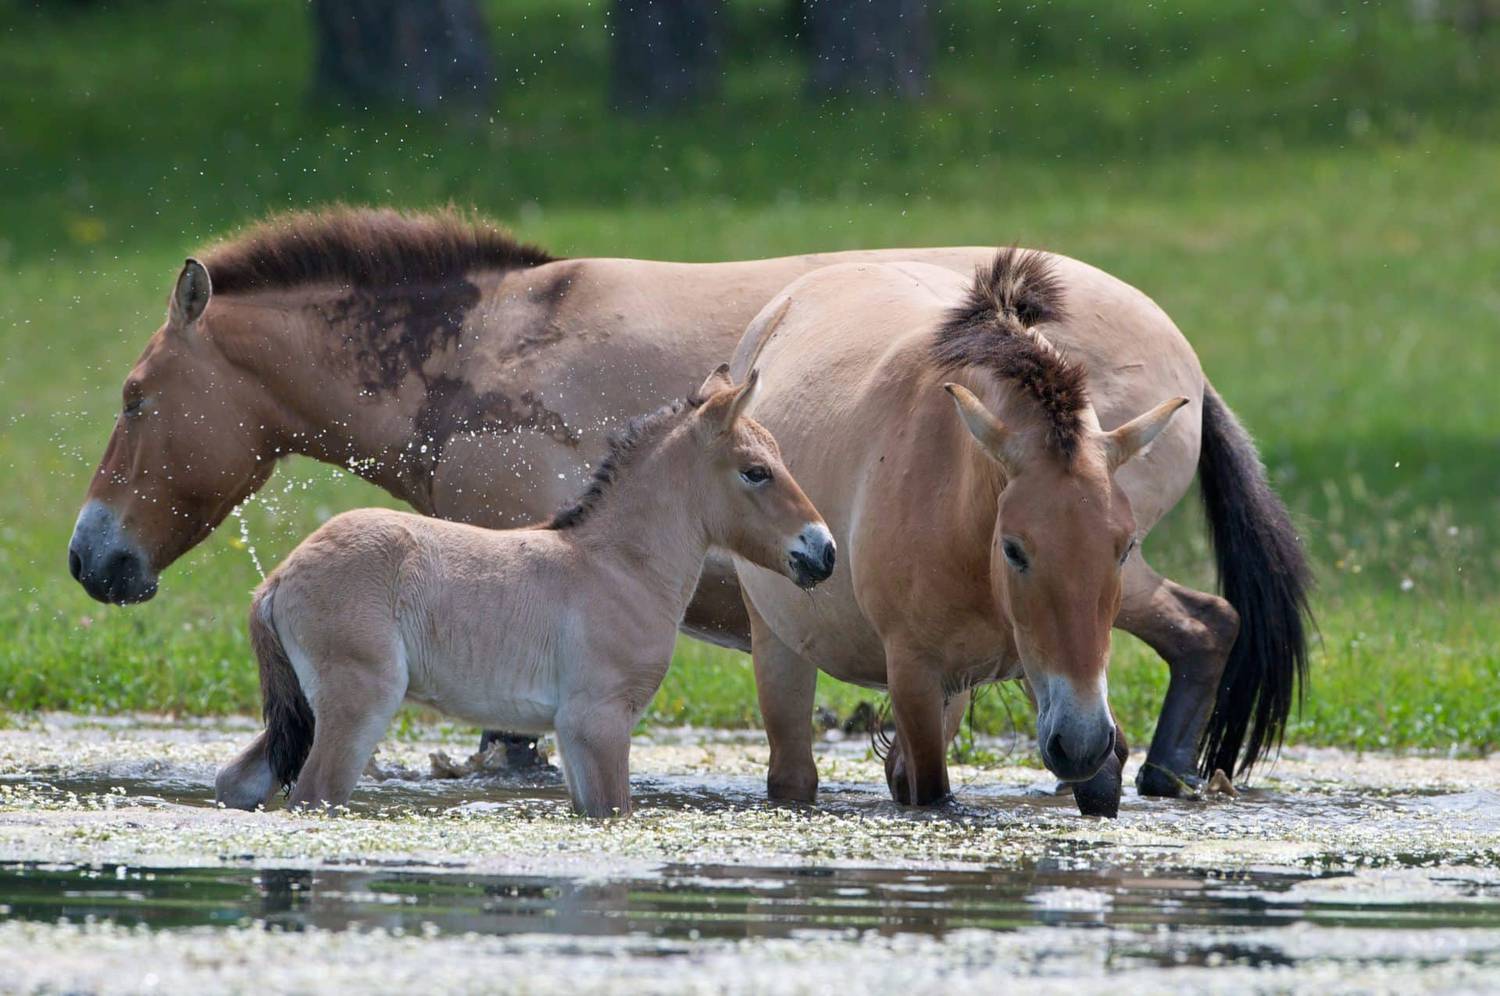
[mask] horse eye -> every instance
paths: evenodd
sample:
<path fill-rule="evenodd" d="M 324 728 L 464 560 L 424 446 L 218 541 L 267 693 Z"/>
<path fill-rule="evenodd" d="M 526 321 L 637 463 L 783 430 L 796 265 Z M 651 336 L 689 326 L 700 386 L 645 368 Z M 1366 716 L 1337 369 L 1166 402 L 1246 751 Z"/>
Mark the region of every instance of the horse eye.
<path fill-rule="evenodd" d="M 763 466 L 756 465 L 745 469 L 741 472 L 741 476 L 744 481 L 749 484 L 756 485 L 763 484 L 771 480 L 772 474 L 770 470 Z"/>
<path fill-rule="evenodd" d="M 1029 562 L 1024 550 L 1018 542 L 1007 538 L 1002 545 L 1003 554 L 1011 566 L 1018 572 L 1025 572 L 1029 566 Z"/>
<path fill-rule="evenodd" d="M 138 394 L 131 397 L 126 403 L 123 410 L 125 415 L 133 415 L 139 412 L 144 402 L 144 396 Z"/>
<path fill-rule="evenodd" d="M 1120 566 L 1123 567 L 1127 561 L 1130 555 L 1136 547 L 1137 543 L 1136 539 L 1132 538 L 1128 543 L 1119 561 Z"/>

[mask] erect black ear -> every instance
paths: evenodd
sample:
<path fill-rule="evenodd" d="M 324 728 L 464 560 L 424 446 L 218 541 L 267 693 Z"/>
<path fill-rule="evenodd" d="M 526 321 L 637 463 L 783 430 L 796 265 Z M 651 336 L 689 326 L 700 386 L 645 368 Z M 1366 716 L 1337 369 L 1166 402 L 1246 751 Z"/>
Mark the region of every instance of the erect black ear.
<path fill-rule="evenodd" d="M 212 287 L 209 274 L 205 266 L 195 259 L 188 257 L 179 276 L 170 301 L 170 317 L 174 325 L 184 327 L 194 322 L 202 315 L 212 295 Z"/>

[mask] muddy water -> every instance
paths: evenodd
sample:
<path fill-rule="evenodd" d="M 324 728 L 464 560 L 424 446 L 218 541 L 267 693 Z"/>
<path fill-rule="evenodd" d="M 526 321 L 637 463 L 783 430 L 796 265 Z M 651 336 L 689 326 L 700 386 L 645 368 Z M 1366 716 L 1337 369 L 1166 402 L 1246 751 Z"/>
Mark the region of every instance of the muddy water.
<path fill-rule="evenodd" d="M 630 820 L 590 822 L 569 815 L 555 771 L 527 777 L 433 778 L 430 752 L 464 753 L 467 736 L 432 736 L 388 745 L 346 815 L 223 812 L 210 805 L 212 772 L 245 738 L 245 729 L 55 720 L 0 734 L 0 948 L 0 990 L 211 991 L 436 989 L 527 992 L 863 990 L 906 994 L 1025 985 L 1029 990 L 1277 988 L 1327 991 L 1500 988 L 1500 767 L 1492 762 L 1294 752 L 1240 798 L 1166 802 L 1127 796 L 1118 822 L 1080 818 L 1040 771 L 1020 763 L 957 768 L 958 803 L 937 812 L 904 811 L 884 798 L 878 765 L 857 744 L 825 745 L 818 757 L 823 786 L 818 807 L 772 806 L 762 800 L 764 749 L 757 739 L 685 734 L 638 741 L 633 757 L 636 813 Z"/>

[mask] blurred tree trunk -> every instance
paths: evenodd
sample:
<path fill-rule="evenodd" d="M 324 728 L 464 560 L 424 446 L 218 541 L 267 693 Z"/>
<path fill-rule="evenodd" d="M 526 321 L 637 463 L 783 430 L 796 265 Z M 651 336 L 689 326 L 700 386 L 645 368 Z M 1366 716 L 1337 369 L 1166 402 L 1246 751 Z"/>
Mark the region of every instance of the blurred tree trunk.
<path fill-rule="evenodd" d="M 363 107 L 402 104 L 429 110 L 453 106 L 472 108 L 486 106 L 495 81 L 494 64 L 486 29 L 474 0 L 313 0 L 311 7 L 317 37 L 315 91 L 319 98 Z"/>
<path fill-rule="evenodd" d="M 638 112 L 679 108 L 703 101 L 717 92 L 720 75 L 723 21 L 722 0 L 613 0 L 610 18 L 612 55 L 611 100 L 615 109 Z"/>
<path fill-rule="evenodd" d="M 933 47 L 928 0 L 802 0 L 811 54 L 810 90 L 815 96 L 824 97 L 840 94 L 891 95 L 908 98 L 920 97 L 926 92 Z"/>

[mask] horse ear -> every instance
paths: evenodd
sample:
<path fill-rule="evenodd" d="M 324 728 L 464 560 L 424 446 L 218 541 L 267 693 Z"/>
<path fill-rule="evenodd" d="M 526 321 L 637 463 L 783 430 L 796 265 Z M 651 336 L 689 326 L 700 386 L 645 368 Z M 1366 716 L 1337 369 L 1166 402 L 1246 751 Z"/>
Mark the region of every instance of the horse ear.
<path fill-rule="evenodd" d="M 745 381 L 738 389 L 730 406 L 730 412 L 724 424 L 726 429 L 731 426 L 741 416 L 757 389 L 760 375 L 757 368 L 752 368 L 747 376 Z"/>
<path fill-rule="evenodd" d="M 1013 477 L 1018 469 L 1009 451 L 1012 433 L 972 392 L 957 383 L 945 383 L 943 387 L 953 399 L 959 414 L 968 430 L 985 452 L 998 462 L 1008 477 Z"/>
<path fill-rule="evenodd" d="M 723 363 L 712 371 L 693 396 L 700 401 L 705 401 L 725 390 L 732 389 L 734 385 L 729 374 L 730 367 L 729 363 Z"/>
<path fill-rule="evenodd" d="M 172 323 L 179 327 L 186 327 L 200 318 L 212 295 L 211 281 L 206 267 L 196 259 L 188 258 L 181 271 L 172 295 L 169 310 Z"/>
<path fill-rule="evenodd" d="M 1166 427 L 1175 413 L 1190 402 L 1185 396 L 1169 400 L 1107 433 L 1103 437 L 1108 464 L 1112 472 L 1143 451 Z"/>
<path fill-rule="evenodd" d="M 700 423 L 705 439 L 715 438 L 728 432 L 741 415 L 754 394 L 759 381 L 759 370 L 752 370 L 742 385 L 727 391 L 721 390 L 704 403 L 700 416 Z"/>

